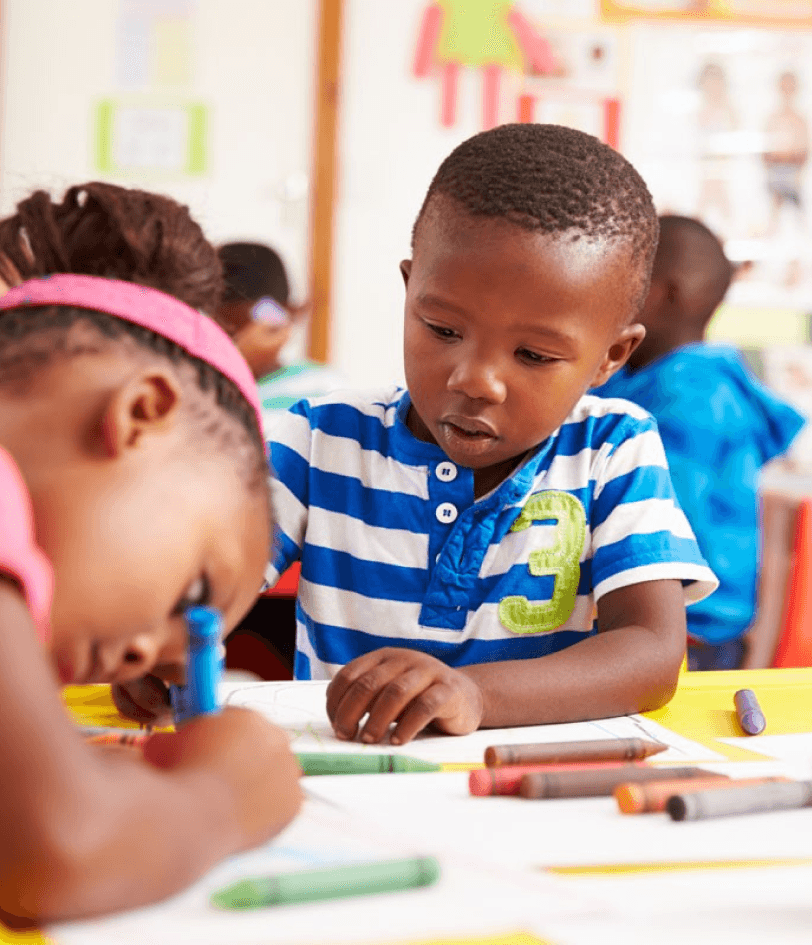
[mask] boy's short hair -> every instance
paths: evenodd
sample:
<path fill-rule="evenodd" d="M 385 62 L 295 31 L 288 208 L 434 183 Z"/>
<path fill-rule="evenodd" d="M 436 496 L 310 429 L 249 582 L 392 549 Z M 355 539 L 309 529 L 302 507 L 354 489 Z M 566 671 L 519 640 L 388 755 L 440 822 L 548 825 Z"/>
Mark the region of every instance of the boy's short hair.
<path fill-rule="evenodd" d="M 635 313 L 641 308 L 647 294 L 658 237 L 658 219 L 649 190 L 639 173 L 618 152 L 589 134 L 559 125 L 529 123 L 504 125 L 473 136 L 457 147 L 442 163 L 430 185 L 412 232 L 413 248 L 423 218 L 433 198 L 440 195 L 450 198 L 472 216 L 501 218 L 529 231 L 551 234 L 573 233 L 575 239 L 620 241 L 628 245 L 629 260 L 638 273 L 634 280 L 632 299 Z"/>
<path fill-rule="evenodd" d="M 223 303 L 229 303 L 239 301 L 255 301 L 261 298 L 270 297 L 283 306 L 287 306 L 289 301 L 289 281 L 285 267 L 279 255 L 267 245 L 251 242 L 233 242 L 219 246 L 218 253 L 222 265 L 225 287 L 223 295 Z"/>

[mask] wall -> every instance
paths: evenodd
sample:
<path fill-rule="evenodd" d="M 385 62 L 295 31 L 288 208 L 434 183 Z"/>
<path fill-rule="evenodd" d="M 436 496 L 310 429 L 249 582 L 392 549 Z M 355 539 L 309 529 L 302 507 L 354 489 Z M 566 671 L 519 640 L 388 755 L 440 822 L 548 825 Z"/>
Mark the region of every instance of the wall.
<path fill-rule="evenodd" d="M 4 0 L 1 11 L 3 80 L 2 135 L 0 142 L 0 213 L 8 213 L 19 199 L 40 185 L 58 191 L 72 183 L 101 178 L 163 191 L 188 204 L 213 241 L 248 237 L 270 241 L 285 253 L 297 290 L 305 291 L 309 249 L 307 193 L 300 194 L 310 174 L 317 0 L 139 0 L 142 9 L 166 10 L 174 4 L 190 56 L 188 75 L 177 82 L 150 79 L 141 90 L 160 100 L 196 100 L 207 105 L 209 122 L 208 170 L 199 178 L 164 177 L 155 174 L 114 178 L 98 173 L 93 164 L 94 106 L 100 99 L 128 95 L 123 87 L 120 36 L 129 0 Z"/>

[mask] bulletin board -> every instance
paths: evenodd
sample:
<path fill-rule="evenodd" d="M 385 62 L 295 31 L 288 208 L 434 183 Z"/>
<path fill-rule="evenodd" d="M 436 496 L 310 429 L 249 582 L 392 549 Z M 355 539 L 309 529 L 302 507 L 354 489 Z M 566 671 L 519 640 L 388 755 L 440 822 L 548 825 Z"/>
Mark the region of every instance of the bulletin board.
<path fill-rule="evenodd" d="M 366 386 L 402 380 L 401 348 L 403 288 L 397 264 L 408 256 L 411 228 L 430 181 L 441 161 L 466 137 L 500 123 L 522 121 L 563 123 L 595 135 L 625 154 L 645 178 L 659 211 L 699 217 L 723 240 L 729 257 L 741 266 L 727 299 L 732 309 L 781 314 L 778 335 L 794 335 L 812 303 L 812 163 L 807 159 L 812 136 L 812 0 L 685 0 L 579 0 L 570 4 L 551 0 L 402 0 L 393 6 L 371 0 L 324 4 L 344 11 L 337 48 L 339 69 L 322 86 L 336 116 L 331 156 L 317 155 L 316 168 L 334 167 L 331 236 L 312 257 L 330 297 L 323 309 L 320 356 L 328 355 L 356 384 Z M 735 317 L 720 319 L 721 340 L 737 341 Z"/>

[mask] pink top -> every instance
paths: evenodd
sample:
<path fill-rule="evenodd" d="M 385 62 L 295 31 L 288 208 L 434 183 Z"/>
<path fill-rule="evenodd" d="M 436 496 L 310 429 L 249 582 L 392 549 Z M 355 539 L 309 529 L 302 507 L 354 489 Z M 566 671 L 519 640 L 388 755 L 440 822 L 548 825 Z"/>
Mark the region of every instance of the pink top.
<path fill-rule="evenodd" d="M 11 455 L 0 447 L 0 571 L 9 575 L 19 583 L 40 636 L 44 640 L 48 638 L 50 631 L 49 618 L 53 586 L 53 572 L 49 560 L 36 543 L 31 502 L 29 492 Z"/>
<path fill-rule="evenodd" d="M 156 289 L 130 282 L 93 276 L 59 273 L 28 280 L 10 289 L 0 299 L 0 310 L 47 305 L 69 306 L 99 311 L 144 327 L 172 341 L 195 357 L 208 363 L 236 384 L 256 413 L 258 427 L 262 430 L 261 409 L 256 382 L 244 358 L 226 333 L 210 318 L 176 298 Z"/>

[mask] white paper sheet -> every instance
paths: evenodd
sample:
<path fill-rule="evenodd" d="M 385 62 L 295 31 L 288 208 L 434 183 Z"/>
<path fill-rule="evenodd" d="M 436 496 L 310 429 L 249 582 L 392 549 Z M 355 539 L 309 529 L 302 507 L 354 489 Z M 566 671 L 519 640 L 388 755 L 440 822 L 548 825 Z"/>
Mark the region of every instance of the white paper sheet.
<path fill-rule="evenodd" d="M 669 746 L 668 750 L 650 758 L 653 764 L 686 764 L 726 760 L 723 755 L 688 739 L 641 715 L 594 721 L 501 729 L 481 730 L 463 738 L 424 733 L 405 746 L 387 746 L 385 750 L 441 763 L 482 763 L 485 749 L 492 745 L 644 737 L 660 741 Z M 323 751 L 338 752 L 380 752 L 383 746 L 343 741 L 336 738 L 326 713 L 326 682 L 230 684 L 223 692 L 227 703 L 253 708 L 289 732 L 295 750 L 303 752 Z"/>
<path fill-rule="evenodd" d="M 776 735 L 763 735 L 744 737 L 734 737 L 720 738 L 720 741 L 754 751 L 784 763 L 788 773 L 797 778 L 812 778 L 812 732 Z"/>
<path fill-rule="evenodd" d="M 540 915 L 591 914 L 591 901 L 566 887 L 557 877 L 497 869 L 476 870 L 456 855 L 443 862 L 440 882 L 431 888 L 347 899 L 243 911 L 224 911 L 209 905 L 210 894 L 242 878 L 385 858 L 433 854 L 437 845 L 411 840 L 399 823 L 381 829 L 359 818 L 310 800 L 302 814 L 275 842 L 220 865 L 187 891 L 158 905 L 102 919 L 53 926 L 48 931 L 59 945 L 283 945 L 314 945 L 394 941 L 496 934 L 529 927 Z"/>

